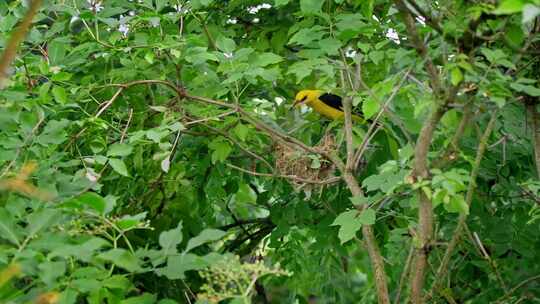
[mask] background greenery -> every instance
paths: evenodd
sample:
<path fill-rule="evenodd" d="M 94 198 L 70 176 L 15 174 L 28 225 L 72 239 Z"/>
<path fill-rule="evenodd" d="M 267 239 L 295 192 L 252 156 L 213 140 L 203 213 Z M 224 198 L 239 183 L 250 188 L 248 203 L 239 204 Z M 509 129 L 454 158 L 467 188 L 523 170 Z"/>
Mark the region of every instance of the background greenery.
<path fill-rule="evenodd" d="M 383 259 L 391 301 L 409 301 L 409 272 L 417 271 L 412 260 L 420 251 L 428 255 L 424 292 L 428 303 L 540 303 L 540 184 L 538 180 L 540 153 L 539 82 L 540 26 L 538 1 L 460 1 L 302 0 L 298 1 L 200 0 L 51 0 L 43 3 L 10 71 L 10 78 L 0 95 L 0 303 L 189 303 L 224 300 L 234 303 L 374 303 L 379 299 L 373 269 L 360 231 L 363 226 L 373 227 Z M 315 146 L 325 133 L 335 135 L 339 157 L 346 158 L 344 123 L 324 121 L 318 114 L 290 109 L 295 93 L 302 88 L 319 88 L 349 97 L 355 109 L 385 126 L 369 143 L 355 174 L 365 196 L 352 195 L 346 183 L 308 184 L 275 169 L 284 158 L 275 153 L 281 137 L 259 127 L 261 123 Z M 0 47 L 5 49 L 10 34 L 28 9 L 29 1 L 1 1 L 0 6 Z M 439 107 L 443 115 L 428 143 L 429 176 L 423 178 L 414 170 L 419 134 Z M 427 197 L 434 211 L 434 237 L 426 245 L 418 228 L 418 197 Z M 314 171 L 330 166 L 329 161 L 319 154 L 300 152 Z M 351 133 L 355 149 L 365 140 L 369 125 L 354 125 Z M 441 262 L 454 235 L 462 235 L 448 264 Z M 230 108 L 212 104 L 212 100 L 225 102 Z M 477 153 L 482 142 L 486 152 Z"/>

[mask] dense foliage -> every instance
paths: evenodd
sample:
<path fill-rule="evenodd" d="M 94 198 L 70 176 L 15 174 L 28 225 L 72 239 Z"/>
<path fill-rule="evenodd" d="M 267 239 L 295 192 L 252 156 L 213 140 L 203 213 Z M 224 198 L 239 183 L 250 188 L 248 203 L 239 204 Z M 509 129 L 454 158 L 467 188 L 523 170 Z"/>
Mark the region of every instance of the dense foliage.
<path fill-rule="evenodd" d="M 540 303 L 540 112 L 540 1 L 524 0 L 481 1 L 287 0 L 262 1 L 248 0 L 48 0 L 41 5 L 9 71 L 0 94 L 0 303 L 218 303 L 407 303 Z M 345 96 L 345 109 L 360 112 L 373 123 L 330 122 L 316 113 L 291 108 L 295 93 L 302 88 L 317 88 Z M 0 50 L 9 53 L 8 41 L 32 1 L 0 1 Z"/>

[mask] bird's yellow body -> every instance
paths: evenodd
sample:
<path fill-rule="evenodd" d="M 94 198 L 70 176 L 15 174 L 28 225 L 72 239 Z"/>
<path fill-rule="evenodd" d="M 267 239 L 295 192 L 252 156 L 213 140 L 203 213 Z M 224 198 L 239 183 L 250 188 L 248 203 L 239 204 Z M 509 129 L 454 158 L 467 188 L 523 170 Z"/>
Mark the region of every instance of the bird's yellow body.
<path fill-rule="evenodd" d="M 341 98 L 336 95 L 330 94 L 320 90 L 303 90 L 298 92 L 295 98 L 295 105 L 298 106 L 304 104 L 310 107 L 315 111 L 324 116 L 333 120 L 344 119 L 344 113 L 342 107 Z M 361 116 L 353 114 L 352 117 L 353 120 L 359 122 L 366 122 Z"/>

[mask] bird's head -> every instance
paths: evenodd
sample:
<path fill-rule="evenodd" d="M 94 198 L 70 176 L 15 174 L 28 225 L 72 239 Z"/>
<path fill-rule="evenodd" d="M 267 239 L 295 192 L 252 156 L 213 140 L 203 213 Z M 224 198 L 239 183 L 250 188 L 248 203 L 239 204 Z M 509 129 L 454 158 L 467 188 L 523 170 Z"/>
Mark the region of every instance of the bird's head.
<path fill-rule="evenodd" d="M 310 106 L 310 104 L 318 98 L 322 93 L 322 91 L 318 90 L 300 90 L 296 95 L 295 100 L 293 105 L 294 107 L 298 107 L 304 104 Z"/>

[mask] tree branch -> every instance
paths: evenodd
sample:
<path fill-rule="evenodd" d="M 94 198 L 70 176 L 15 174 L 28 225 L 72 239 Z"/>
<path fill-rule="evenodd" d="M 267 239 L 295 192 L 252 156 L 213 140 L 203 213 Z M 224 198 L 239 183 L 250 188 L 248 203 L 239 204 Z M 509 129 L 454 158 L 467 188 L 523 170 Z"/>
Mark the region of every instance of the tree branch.
<path fill-rule="evenodd" d="M 535 160 L 537 177 L 540 178 L 540 115 L 537 109 L 537 102 L 527 102 L 526 107 L 530 117 L 532 132 L 532 139 L 534 156 Z"/>
<path fill-rule="evenodd" d="M 37 13 L 42 2 L 42 0 L 33 0 L 31 3 L 29 8 L 18 27 L 16 28 L 8 42 L 0 59 L 0 90 L 5 86 L 5 80 L 8 76 L 8 71 L 9 67 L 14 59 L 16 55 L 19 44 L 21 43 L 29 30 L 31 26 L 32 21 L 34 17 Z"/>
<path fill-rule="evenodd" d="M 428 52 L 426 47 L 419 35 L 415 23 L 415 21 L 407 7 L 405 3 L 401 0 L 397 0 L 398 7 L 402 14 L 403 19 L 406 26 L 407 32 L 412 42 L 413 46 L 421 57 L 424 59 L 426 71 L 428 72 L 431 86 L 436 95 L 440 95 L 442 93 L 441 86 L 440 76 L 433 62 L 429 56 L 428 57 Z"/>
<path fill-rule="evenodd" d="M 325 180 L 314 180 L 301 178 L 294 175 L 285 175 L 266 173 L 258 172 L 245 169 L 232 164 L 225 164 L 229 167 L 248 174 L 255 176 L 278 178 L 290 179 L 297 182 L 309 184 L 316 184 L 320 185 L 331 184 L 335 183 L 341 180 L 341 177 L 335 177 L 329 178 Z"/>
<path fill-rule="evenodd" d="M 480 165 L 488 143 L 488 140 L 494 128 L 498 113 L 495 109 L 492 114 L 487 126 L 480 140 L 477 151 L 474 164 L 472 168 L 465 200 L 467 205 L 470 206 L 472 202 L 473 195 L 476 187 L 476 179 L 479 173 Z M 451 241 L 449 243 L 440 265 L 435 276 L 435 280 L 429 293 L 426 297 L 426 299 L 430 299 L 434 291 L 438 291 L 440 289 L 442 280 L 446 275 L 448 271 L 448 267 L 452 254 L 458 243 L 468 215 L 462 214 L 459 217 L 458 224 L 453 233 Z"/>

